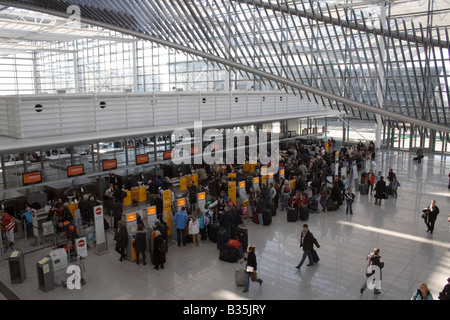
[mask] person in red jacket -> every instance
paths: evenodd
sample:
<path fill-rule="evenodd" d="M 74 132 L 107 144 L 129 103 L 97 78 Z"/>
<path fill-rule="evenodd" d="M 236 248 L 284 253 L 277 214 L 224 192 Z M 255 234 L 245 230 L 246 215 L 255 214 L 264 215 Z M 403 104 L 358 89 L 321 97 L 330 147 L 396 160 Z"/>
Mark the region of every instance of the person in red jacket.
<path fill-rule="evenodd" d="M 373 190 L 376 180 L 376 178 L 372 170 L 369 170 L 368 174 L 366 176 L 366 183 L 369 187 L 370 185 L 370 192 L 372 195 Z"/>
<path fill-rule="evenodd" d="M 11 216 L 3 211 L 0 211 L 0 216 L 2 224 L 5 229 L 7 239 L 13 246 L 14 242 L 14 229 L 16 225 L 15 221 L 13 220 Z"/>

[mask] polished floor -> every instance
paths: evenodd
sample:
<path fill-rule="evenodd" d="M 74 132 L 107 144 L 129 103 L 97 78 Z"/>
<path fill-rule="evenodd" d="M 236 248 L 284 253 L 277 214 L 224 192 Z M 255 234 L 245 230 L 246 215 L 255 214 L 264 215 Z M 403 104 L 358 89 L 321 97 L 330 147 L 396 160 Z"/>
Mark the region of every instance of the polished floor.
<path fill-rule="evenodd" d="M 234 275 L 238 264 L 220 261 L 216 244 L 208 240 L 200 247 L 170 245 L 164 270 L 154 270 L 150 263 L 145 266 L 126 261 L 120 262 L 114 248 L 113 234 L 108 233 L 107 238 L 109 249 L 107 253 L 98 256 L 92 248 L 85 262 L 85 285 L 79 290 L 72 290 L 59 286 L 46 293 L 38 288 L 36 263 L 49 253 L 50 247 L 25 254 L 26 278 L 22 284 L 11 284 L 8 266 L 4 261 L 0 269 L 0 282 L 20 299 L 59 300 L 79 299 L 84 300 L 113 299 L 214 300 L 237 299 L 278 300 L 408 300 L 422 281 L 427 283 L 435 300 L 450 275 L 450 232 L 448 219 L 450 211 L 450 192 L 447 188 L 450 169 L 450 159 L 446 157 L 427 155 L 421 164 L 413 163 L 411 153 L 396 151 L 384 151 L 377 156 L 377 169 L 385 173 L 392 167 L 401 183 L 398 198 L 383 200 L 381 206 L 375 205 L 371 195 L 356 195 L 353 215 L 345 215 L 345 206 L 334 212 L 311 214 L 307 222 L 311 231 L 317 239 L 321 247 L 317 250 L 321 260 L 315 266 L 304 266 L 299 270 L 295 269 L 303 253 L 299 247 L 299 238 L 303 222 L 287 222 L 286 213 L 279 210 L 270 226 L 261 226 L 247 220 L 245 227 L 249 229 L 249 243 L 256 246 L 259 276 L 264 280 L 263 286 L 251 282 L 249 293 L 242 293 L 243 287 L 235 286 Z M 385 264 L 382 274 L 381 294 L 375 295 L 370 289 L 360 294 L 360 288 L 365 280 L 365 257 L 375 247 L 379 247 Z M 429 204 L 432 199 L 436 200 L 440 211 L 433 235 L 428 234 L 421 218 L 421 209 Z"/>

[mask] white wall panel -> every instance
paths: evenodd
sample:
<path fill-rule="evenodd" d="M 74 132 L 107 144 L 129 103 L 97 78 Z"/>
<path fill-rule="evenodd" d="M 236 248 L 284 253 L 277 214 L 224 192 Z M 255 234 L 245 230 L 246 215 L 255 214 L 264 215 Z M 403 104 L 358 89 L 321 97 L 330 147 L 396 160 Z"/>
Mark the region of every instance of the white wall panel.
<path fill-rule="evenodd" d="M 127 127 L 130 128 L 154 126 L 153 117 L 153 108 L 151 104 L 153 97 L 148 95 L 137 96 L 131 95 L 133 96 L 127 96 L 126 100 L 127 110 Z"/>
<path fill-rule="evenodd" d="M 261 116 L 262 95 L 261 93 L 251 93 L 247 94 L 247 115 L 248 117 L 252 117 Z"/>
<path fill-rule="evenodd" d="M 298 113 L 303 111 L 308 112 L 325 108 L 294 95 L 275 91 L 264 92 L 246 91 L 235 91 L 231 92 L 169 92 L 147 93 L 87 94 L 29 95 L 21 96 L 5 96 L 0 98 L 0 134 L 16 138 L 26 138 L 64 135 L 91 132 L 103 132 L 114 130 L 140 128 L 159 126 L 177 126 L 184 123 L 193 125 L 194 121 L 199 120 L 206 121 L 240 119 Z M 38 104 L 42 105 L 42 110 L 38 113 L 34 107 Z M 104 103 L 103 109 L 100 102 Z"/>
<path fill-rule="evenodd" d="M 197 93 L 193 94 L 192 93 L 188 94 L 178 95 L 175 97 L 178 104 L 178 113 L 179 123 L 182 124 L 182 123 L 193 124 L 193 122 L 199 120 L 199 94 Z"/>
<path fill-rule="evenodd" d="M 217 95 L 212 93 L 208 94 L 209 93 L 201 93 L 199 100 L 200 116 L 200 120 L 205 121 L 211 121 L 216 119 L 216 114 L 215 110 L 216 102 L 216 97 Z"/>
<path fill-rule="evenodd" d="M 178 124 L 178 114 L 177 101 L 173 97 L 173 95 L 162 94 L 156 96 L 156 98 L 154 106 L 155 110 L 155 125 L 159 126 L 164 125 Z"/>
<path fill-rule="evenodd" d="M 9 135 L 9 124 L 8 120 L 9 120 L 8 114 L 7 103 L 7 99 L 3 98 L 0 98 L 0 135 L 7 136 Z"/>

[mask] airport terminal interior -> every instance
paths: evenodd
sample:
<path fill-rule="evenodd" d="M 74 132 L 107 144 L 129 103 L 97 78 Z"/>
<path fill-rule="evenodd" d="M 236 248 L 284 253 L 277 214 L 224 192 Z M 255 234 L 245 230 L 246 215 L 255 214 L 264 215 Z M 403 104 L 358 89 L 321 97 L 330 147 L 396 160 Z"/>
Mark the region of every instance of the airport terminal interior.
<path fill-rule="evenodd" d="M 450 276 L 450 45 L 448 28 L 450 9 L 449 1 L 285 0 L 105 1 L 73 1 L 0 0 L 0 202 L 2 211 L 15 222 L 14 243 L 10 243 L 6 220 L 2 219 L 0 255 L 0 300 L 409 300 L 424 282 L 434 300 L 438 300 Z M 344 177 L 354 193 L 353 214 L 347 214 L 345 199 L 336 210 L 310 209 L 314 197 L 312 175 L 306 173 L 309 216 L 292 219 L 280 202 L 262 221 L 255 222 L 251 212 L 238 227 L 247 231 L 249 246 L 256 246 L 257 273 L 263 284 L 251 281 L 247 293 L 237 279 L 237 271 L 246 267 L 244 249 L 232 263 L 221 258 L 224 250 L 208 231 L 200 246 L 178 245 L 174 217 L 190 201 L 187 193 L 194 184 L 198 205 L 213 204 L 220 196 L 211 177 L 201 181 L 199 168 L 223 161 L 228 171 L 223 177 L 225 194 L 235 205 L 250 208 L 248 186 L 240 182 L 248 178 L 254 190 L 286 180 L 297 191 L 302 146 L 319 146 L 328 168 L 321 183 L 332 185 L 330 179 Z M 389 194 L 376 205 L 375 192 L 365 191 L 365 175 L 371 170 L 386 177 L 391 169 L 400 184 L 396 196 Z M 164 268 L 154 269 L 154 222 L 158 218 L 169 225 L 168 246 Z M 379 293 L 371 287 L 361 290 L 366 282 L 367 255 L 378 247 L 383 261 Z M 300 245 L 304 223 L 317 240 L 318 262 L 297 267 L 304 253 Z M 138 214 L 142 217 L 147 239 L 146 264 L 136 264 L 135 247 Z M 129 238 L 124 261 L 116 250 L 116 226 L 125 224 Z M 431 233 L 422 216 L 433 200 L 440 210 Z M 91 222 L 87 220 L 79 199 L 95 198 Z M 71 247 L 65 233 L 65 220 L 77 227 L 78 237 Z M 111 183 L 123 191 L 123 198 L 112 201 L 107 193 Z M 27 237 L 22 214 L 27 207 L 32 215 Z M 354 151 L 351 161 L 341 150 Z M 55 210 L 58 199 L 62 199 L 61 211 Z M 152 189 L 160 177 L 161 189 Z"/>

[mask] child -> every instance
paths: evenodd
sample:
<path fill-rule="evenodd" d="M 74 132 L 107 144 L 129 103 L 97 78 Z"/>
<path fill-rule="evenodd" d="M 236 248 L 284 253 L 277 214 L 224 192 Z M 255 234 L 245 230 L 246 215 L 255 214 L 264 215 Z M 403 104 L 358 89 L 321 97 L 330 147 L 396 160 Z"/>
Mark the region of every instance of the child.
<path fill-rule="evenodd" d="M 347 215 L 350 211 L 350 214 L 353 214 L 352 209 L 352 205 L 354 201 L 355 197 L 355 194 L 353 193 L 351 188 L 349 188 L 347 193 L 345 194 L 345 198 L 347 205 L 346 209 L 346 213 Z"/>
<path fill-rule="evenodd" d="M 189 215 L 189 233 L 192 237 L 192 241 L 193 241 L 192 245 L 195 246 L 199 246 L 201 245 L 200 240 L 200 224 L 199 222 L 193 214 Z"/>

